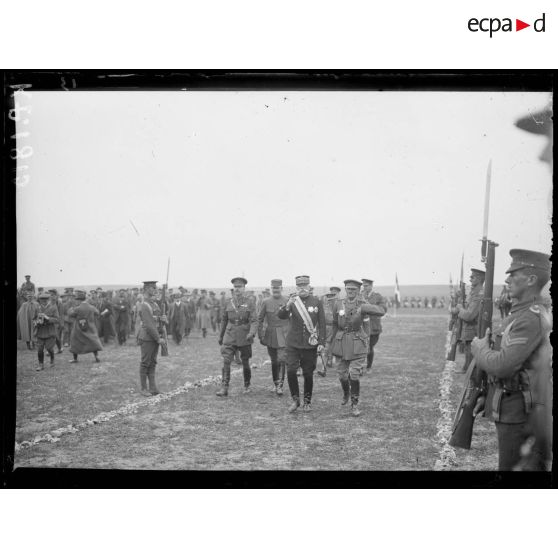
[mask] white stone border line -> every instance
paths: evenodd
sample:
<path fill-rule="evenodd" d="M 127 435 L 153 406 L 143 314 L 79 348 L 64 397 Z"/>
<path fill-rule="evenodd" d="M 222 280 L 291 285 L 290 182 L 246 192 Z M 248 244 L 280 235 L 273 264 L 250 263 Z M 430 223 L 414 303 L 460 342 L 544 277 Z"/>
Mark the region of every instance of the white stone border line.
<path fill-rule="evenodd" d="M 37 435 L 33 439 L 15 443 L 15 453 L 43 442 L 55 443 L 59 441 L 61 436 L 77 432 L 93 425 L 108 421 L 118 416 L 125 416 L 136 412 L 140 407 L 153 406 L 194 389 L 198 389 L 213 384 L 221 384 L 221 375 L 212 376 L 193 382 L 188 382 L 169 392 L 146 398 L 136 402 L 126 404 L 115 410 L 102 412 L 91 419 L 86 420 L 76 424 L 71 424 L 65 427 L 61 427 L 43 435 Z"/>
<path fill-rule="evenodd" d="M 434 470 L 442 471 L 451 469 L 456 463 L 456 456 L 454 448 L 448 443 L 452 433 L 453 418 L 455 411 L 451 403 L 451 388 L 453 380 L 453 376 L 456 366 L 456 362 L 446 360 L 444 368 L 440 377 L 439 386 L 439 404 L 440 416 L 437 423 L 437 432 L 436 437 L 440 444 L 440 456 L 434 466 Z M 445 351 L 447 356 L 451 343 L 451 339 L 452 331 L 447 332 Z"/>

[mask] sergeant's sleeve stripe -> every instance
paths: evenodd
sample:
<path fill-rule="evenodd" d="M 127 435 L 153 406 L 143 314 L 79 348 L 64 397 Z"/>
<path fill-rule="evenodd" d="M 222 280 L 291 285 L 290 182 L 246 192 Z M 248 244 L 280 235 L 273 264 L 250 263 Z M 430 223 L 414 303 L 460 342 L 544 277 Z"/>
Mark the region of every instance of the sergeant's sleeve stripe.
<path fill-rule="evenodd" d="M 517 337 L 519 338 L 515 338 L 508 341 L 507 345 L 509 346 L 518 345 L 527 344 L 528 340 L 528 338 L 522 337 Z"/>

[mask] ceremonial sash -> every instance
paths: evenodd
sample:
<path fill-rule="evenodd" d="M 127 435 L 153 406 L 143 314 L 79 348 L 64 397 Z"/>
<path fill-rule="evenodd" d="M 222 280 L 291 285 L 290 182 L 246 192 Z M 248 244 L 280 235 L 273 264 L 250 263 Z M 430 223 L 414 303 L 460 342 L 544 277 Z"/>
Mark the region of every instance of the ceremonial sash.
<path fill-rule="evenodd" d="M 306 328 L 310 334 L 308 342 L 311 345 L 318 345 L 318 336 L 309 314 L 304 304 L 298 295 L 294 300 L 294 304 L 302 318 Z"/>

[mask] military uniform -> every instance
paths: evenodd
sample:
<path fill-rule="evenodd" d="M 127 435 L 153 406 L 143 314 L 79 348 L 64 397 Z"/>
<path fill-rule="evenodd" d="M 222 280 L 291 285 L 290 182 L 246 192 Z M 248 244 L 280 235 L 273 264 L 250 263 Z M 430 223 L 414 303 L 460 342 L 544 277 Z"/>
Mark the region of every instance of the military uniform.
<path fill-rule="evenodd" d="M 289 327 L 286 339 L 287 378 L 293 403 L 288 411 L 293 412 L 300 406 L 300 396 L 297 370 L 301 366 L 304 380 L 304 411 L 310 411 L 313 392 L 313 376 L 317 361 L 317 347 L 325 344 L 326 331 L 325 314 L 322 302 L 315 296 L 309 295 L 304 298 L 300 298 L 310 318 L 317 337 L 317 344 L 310 343 L 311 336 L 300 313 L 293 303 L 288 310 L 286 305 L 281 307 L 276 314 L 279 319 L 289 319 Z M 304 288 L 309 288 L 309 276 L 299 276 L 295 278 L 297 287 Z"/>
<path fill-rule="evenodd" d="M 99 362 L 98 351 L 102 350 L 102 346 L 97 332 L 96 321 L 95 319 L 98 314 L 98 309 L 86 302 L 86 292 L 77 290 L 75 294 L 77 305 L 70 309 L 69 314 L 75 321 L 71 334 L 70 341 L 70 350 L 73 354 L 73 359 L 69 362 L 78 363 L 78 354 L 85 354 L 93 352 L 96 362 Z"/>
<path fill-rule="evenodd" d="M 155 379 L 155 372 L 159 347 L 164 336 L 164 325 L 161 319 L 162 314 L 159 306 L 155 300 L 146 295 L 144 300 L 139 306 L 139 312 L 141 324 L 138 336 L 138 341 L 141 350 L 140 373 L 141 393 L 146 396 L 150 393 L 157 396 L 160 393 L 157 387 Z M 155 288 L 156 281 L 144 281 L 144 290 Z M 147 389 L 147 381 L 149 381 L 149 392 Z"/>
<path fill-rule="evenodd" d="M 471 362 L 473 357 L 471 353 L 471 342 L 478 333 L 478 319 L 482 304 L 484 294 L 483 283 L 471 288 L 467 307 L 460 310 L 457 315 L 463 322 L 461 337 L 463 344 L 465 356 L 463 371 L 467 370 Z M 472 272 L 476 272 L 482 279 L 484 283 L 484 271 L 476 268 L 472 268 Z"/>
<path fill-rule="evenodd" d="M 113 310 L 116 314 L 115 325 L 118 342 L 121 345 L 125 344 L 127 340 L 129 329 L 131 309 L 130 304 L 126 296 L 125 291 L 121 291 L 119 297 L 113 305 Z"/>
<path fill-rule="evenodd" d="M 345 299 L 336 301 L 333 312 L 333 337 L 332 352 L 334 356 L 338 357 L 337 369 L 343 392 L 343 406 L 351 399 L 352 409 L 355 416 L 360 414 L 358 407 L 360 388 L 360 377 L 364 372 L 369 352 L 369 332 L 365 325 L 365 319 L 371 317 L 378 318 L 384 315 L 386 310 L 383 306 L 370 304 L 360 297 L 356 296 L 353 300 Z M 361 282 L 354 280 L 345 280 L 346 285 L 360 288 Z"/>
<path fill-rule="evenodd" d="M 223 358 L 222 381 L 222 387 L 217 396 L 227 396 L 230 382 L 231 364 L 237 351 L 239 351 L 243 369 L 244 386 L 245 392 L 249 391 L 251 380 L 251 370 L 249 360 L 252 356 L 252 344 L 258 328 L 258 320 L 255 305 L 249 297 L 243 293 L 237 296 L 233 295 L 226 303 L 218 341 L 221 346 L 221 354 Z M 235 278 L 230 282 L 247 285 L 247 281 L 243 278 Z"/>
<path fill-rule="evenodd" d="M 365 321 L 364 327 L 368 330 L 369 340 L 367 356 L 367 369 L 371 370 L 374 358 L 374 348 L 378 341 L 382 330 L 381 315 L 371 315 L 365 317 L 364 321 Z M 380 306 L 383 310 L 383 316 L 387 311 L 387 301 L 382 295 L 373 291 L 371 291 L 367 294 L 363 292 L 361 294 L 365 302 L 374 306 Z M 362 279 L 362 283 L 366 285 L 372 285 L 373 281 L 369 279 Z"/>
<path fill-rule="evenodd" d="M 46 349 L 50 357 L 50 365 L 54 367 L 54 347 L 56 343 L 56 336 L 57 326 L 59 322 L 59 315 L 57 305 L 50 301 L 44 306 L 41 304 L 35 308 L 35 313 L 33 320 L 35 331 L 34 335 L 36 339 L 39 365 L 36 370 L 44 370 L 44 350 Z M 43 293 L 39 296 L 39 300 L 48 300 L 51 296 L 47 293 Z"/>
<path fill-rule="evenodd" d="M 287 303 L 287 298 L 282 295 L 277 298 L 273 296 L 264 299 L 259 307 L 258 316 L 258 336 L 262 344 L 267 347 L 267 351 L 271 359 L 272 379 L 276 393 L 281 396 L 286 370 L 286 337 L 289 323 L 287 319 L 280 319 L 277 315 L 278 310 Z M 280 280 L 271 280 L 272 287 L 282 287 L 282 281 Z"/>
<path fill-rule="evenodd" d="M 493 333 L 493 337 L 501 337 L 499 350 L 491 347 L 485 339 L 474 341 L 471 348 L 479 368 L 485 372 L 487 381 L 484 416 L 495 422 L 498 438 L 500 470 L 512 470 L 520 461 L 522 444 L 531 436 L 534 444 L 531 457 L 522 469 L 541 470 L 550 470 L 552 457 L 552 349 L 549 338 L 552 327 L 552 317 L 543 304 L 543 299 L 539 296 L 534 299 L 517 301 L 513 305 L 509 315 Z M 523 250 L 511 250 L 512 264 L 506 273 L 511 273 L 527 266 L 550 270 L 549 255 Z"/>

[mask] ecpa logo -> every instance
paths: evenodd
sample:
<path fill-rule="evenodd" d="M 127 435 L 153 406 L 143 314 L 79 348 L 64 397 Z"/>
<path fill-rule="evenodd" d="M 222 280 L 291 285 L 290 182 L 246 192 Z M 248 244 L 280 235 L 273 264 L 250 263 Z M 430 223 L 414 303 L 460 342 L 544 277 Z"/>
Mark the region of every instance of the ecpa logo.
<path fill-rule="evenodd" d="M 541 17 L 535 20 L 532 25 L 516 18 L 515 21 L 515 30 L 513 27 L 512 18 L 480 18 L 482 19 L 472 18 L 468 20 L 468 29 L 472 32 L 488 32 L 491 39 L 495 32 L 507 32 L 520 31 L 529 27 L 532 27 L 535 32 L 545 32 L 545 13 L 543 13 Z"/>

